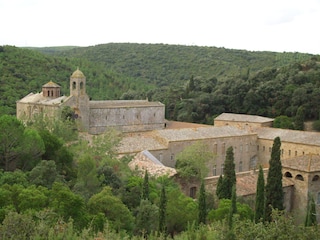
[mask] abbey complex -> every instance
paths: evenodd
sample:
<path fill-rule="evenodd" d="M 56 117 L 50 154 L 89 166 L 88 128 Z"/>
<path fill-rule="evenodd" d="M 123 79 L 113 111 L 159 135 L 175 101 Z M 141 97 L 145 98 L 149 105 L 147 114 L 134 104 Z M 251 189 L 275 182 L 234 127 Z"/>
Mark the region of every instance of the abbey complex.
<path fill-rule="evenodd" d="M 267 170 L 274 138 L 281 137 L 281 156 L 283 175 L 283 188 L 285 199 L 285 208 L 304 220 L 307 205 L 308 193 L 312 194 L 317 205 L 317 212 L 320 212 L 320 133 L 272 128 L 273 119 L 257 116 L 238 114 L 224 113 L 215 118 L 214 126 L 166 121 L 165 116 L 165 105 L 159 102 L 150 102 L 146 100 L 91 101 L 86 92 L 86 76 L 78 69 L 70 76 L 70 96 L 60 96 L 60 86 L 52 82 L 43 85 L 41 93 L 31 93 L 17 102 L 17 117 L 21 119 L 30 119 L 34 114 L 41 113 L 54 118 L 66 106 L 70 107 L 78 121 L 80 130 L 93 134 L 99 134 L 105 132 L 107 128 L 113 127 L 122 132 L 124 136 L 117 152 L 122 155 L 129 154 L 134 155 L 135 167 L 144 169 L 151 168 L 173 175 L 175 171 L 175 157 L 185 148 L 197 142 L 201 142 L 207 145 L 209 150 L 213 152 L 215 157 L 208 165 L 209 173 L 206 179 L 206 186 L 209 192 L 215 192 L 216 185 L 219 177 L 223 173 L 225 156 L 227 148 L 232 146 L 234 151 L 234 157 L 237 175 L 237 195 L 247 199 L 254 199 L 259 165 L 263 166 Z M 185 193 L 194 197 L 198 187 L 196 183 L 190 183 L 183 186 Z M 150 164 L 142 164 L 148 160 Z"/>

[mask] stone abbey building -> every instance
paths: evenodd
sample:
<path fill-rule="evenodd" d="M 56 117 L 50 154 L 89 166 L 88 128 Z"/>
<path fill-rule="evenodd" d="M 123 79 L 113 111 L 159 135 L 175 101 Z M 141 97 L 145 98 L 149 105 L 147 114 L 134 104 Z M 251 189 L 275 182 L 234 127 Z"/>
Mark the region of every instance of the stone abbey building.
<path fill-rule="evenodd" d="M 224 113 L 215 118 L 214 126 L 197 124 L 165 121 L 165 106 L 159 102 L 150 102 L 146 100 L 122 101 L 90 101 L 86 93 L 86 76 L 78 69 L 70 76 L 70 96 L 60 96 L 60 86 L 52 82 L 43 85 L 41 93 L 31 93 L 17 102 L 17 117 L 21 119 L 32 118 L 33 114 L 41 113 L 54 117 L 65 106 L 71 107 L 78 119 L 81 129 L 91 134 L 103 133 L 109 127 L 113 127 L 124 133 L 123 138 L 118 148 L 118 153 L 122 155 L 129 154 L 135 156 L 133 168 L 139 168 L 151 171 L 157 168 L 157 172 L 173 174 L 177 155 L 185 148 L 197 142 L 205 143 L 208 150 L 214 152 L 214 157 L 208 164 L 209 173 L 206 179 L 206 187 L 208 191 L 215 192 L 216 184 L 219 177 L 224 171 L 224 161 L 227 148 L 232 146 L 234 151 L 234 157 L 237 175 L 237 195 L 254 200 L 259 164 L 267 170 L 274 138 L 279 136 L 281 140 L 281 158 L 283 170 L 283 188 L 285 195 L 285 208 L 303 219 L 307 206 L 308 192 L 313 196 L 317 205 L 317 212 L 320 213 L 320 133 L 272 128 L 273 119 L 257 116 L 240 114 Z M 182 187 L 186 194 L 194 197 L 198 187 L 197 183 L 188 183 Z M 140 162 L 150 161 L 147 165 Z"/>
<path fill-rule="evenodd" d="M 17 102 L 17 117 L 21 119 L 30 119 L 34 114 L 41 113 L 52 117 L 56 115 L 61 111 L 63 107 L 68 106 L 74 111 L 80 125 L 81 130 L 87 131 L 91 134 L 99 134 L 104 132 L 107 127 L 114 127 L 120 131 L 125 132 L 129 132 L 144 131 L 164 128 L 165 120 L 165 106 L 159 102 L 150 102 L 146 100 L 133 100 L 111 101 L 90 101 L 86 91 L 86 76 L 78 69 L 70 77 L 70 96 L 60 96 L 60 86 L 51 81 L 42 86 L 42 92 L 35 94 L 31 93 Z"/>

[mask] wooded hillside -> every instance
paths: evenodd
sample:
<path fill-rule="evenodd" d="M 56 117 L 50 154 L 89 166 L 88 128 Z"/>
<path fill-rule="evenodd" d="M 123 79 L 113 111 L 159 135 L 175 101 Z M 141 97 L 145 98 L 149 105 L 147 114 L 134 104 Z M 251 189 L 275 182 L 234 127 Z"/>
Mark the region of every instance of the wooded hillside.
<path fill-rule="evenodd" d="M 112 43 L 88 47 L 70 47 L 22 49 L 8 46 L 0 47 L 0 75 L 1 89 L 1 112 L 14 114 L 15 101 L 32 91 L 40 91 L 42 85 L 51 80 L 61 85 L 64 93 L 68 94 L 69 75 L 78 67 L 83 71 L 87 78 L 89 96 L 93 99 L 146 99 L 166 103 L 166 114 L 168 119 L 212 124 L 213 116 L 225 112 L 256 114 L 271 117 L 275 117 L 280 115 L 295 116 L 299 107 L 303 106 L 306 119 L 318 119 L 319 113 L 316 106 L 320 103 L 319 94 L 319 85 L 320 73 L 318 61 L 319 56 L 297 53 L 254 52 L 221 48 L 156 44 Z"/>

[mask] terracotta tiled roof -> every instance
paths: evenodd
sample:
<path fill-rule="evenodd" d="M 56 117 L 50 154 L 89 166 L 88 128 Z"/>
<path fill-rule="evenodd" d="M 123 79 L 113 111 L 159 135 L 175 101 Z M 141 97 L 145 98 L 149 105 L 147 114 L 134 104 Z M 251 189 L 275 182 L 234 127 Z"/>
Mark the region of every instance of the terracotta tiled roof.
<path fill-rule="evenodd" d="M 237 174 L 236 178 L 237 180 L 236 186 L 237 196 L 242 196 L 255 195 L 256 191 L 256 187 L 258 178 L 258 171 L 254 172 L 249 173 L 251 174 Z M 293 186 L 294 184 L 291 180 L 287 178 L 283 178 L 282 181 L 283 188 L 284 187 Z M 264 171 L 264 177 L 266 183 L 267 181 L 267 170 Z"/>

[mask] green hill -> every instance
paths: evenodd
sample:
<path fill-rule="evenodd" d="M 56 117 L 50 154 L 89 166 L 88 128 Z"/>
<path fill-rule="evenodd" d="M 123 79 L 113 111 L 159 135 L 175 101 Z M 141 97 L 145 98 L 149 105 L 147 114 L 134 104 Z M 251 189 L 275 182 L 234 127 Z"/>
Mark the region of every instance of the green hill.
<path fill-rule="evenodd" d="M 24 49 L 7 46 L 0 47 L 0 78 L 1 88 L 0 93 L 1 113 L 15 114 L 15 101 L 32 91 L 40 91 L 42 85 L 51 79 L 61 85 L 64 93 L 68 94 L 69 75 L 78 67 L 84 72 L 88 80 L 88 94 L 93 99 L 147 99 L 166 103 L 166 118 L 175 120 L 204 123 L 212 123 L 213 116 L 225 112 L 246 113 L 274 117 L 281 115 L 295 116 L 298 108 L 304 106 L 307 119 L 318 119 L 319 91 L 320 72 L 318 61 L 319 56 L 307 54 L 295 53 L 254 52 L 221 48 L 156 44 L 112 43 L 88 47 L 57 47 Z"/>
<path fill-rule="evenodd" d="M 155 84 L 159 86 L 169 85 L 173 82 L 183 82 L 190 79 L 191 76 L 200 76 L 203 78 L 210 78 L 215 77 L 221 80 L 231 76 L 237 76 L 246 72 L 254 72 L 262 69 L 266 67 L 279 67 L 293 62 L 310 59 L 312 55 L 299 53 L 252 52 L 248 51 L 211 47 L 185 46 L 177 45 L 153 44 L 109 43 L 95 46 L 74 48 L 63 51 L 59 49 L 55 52 L 53 51 L 49 52 L 56 55 L 77 58 L 84 58 L 92 62 L 97 62 L 105 64 L 106 68 L 119 72 L 131 77 L 143 79 L 145 82 Z M 50 48 L 42 48 L 38 50 L 47 53 Z"/>

